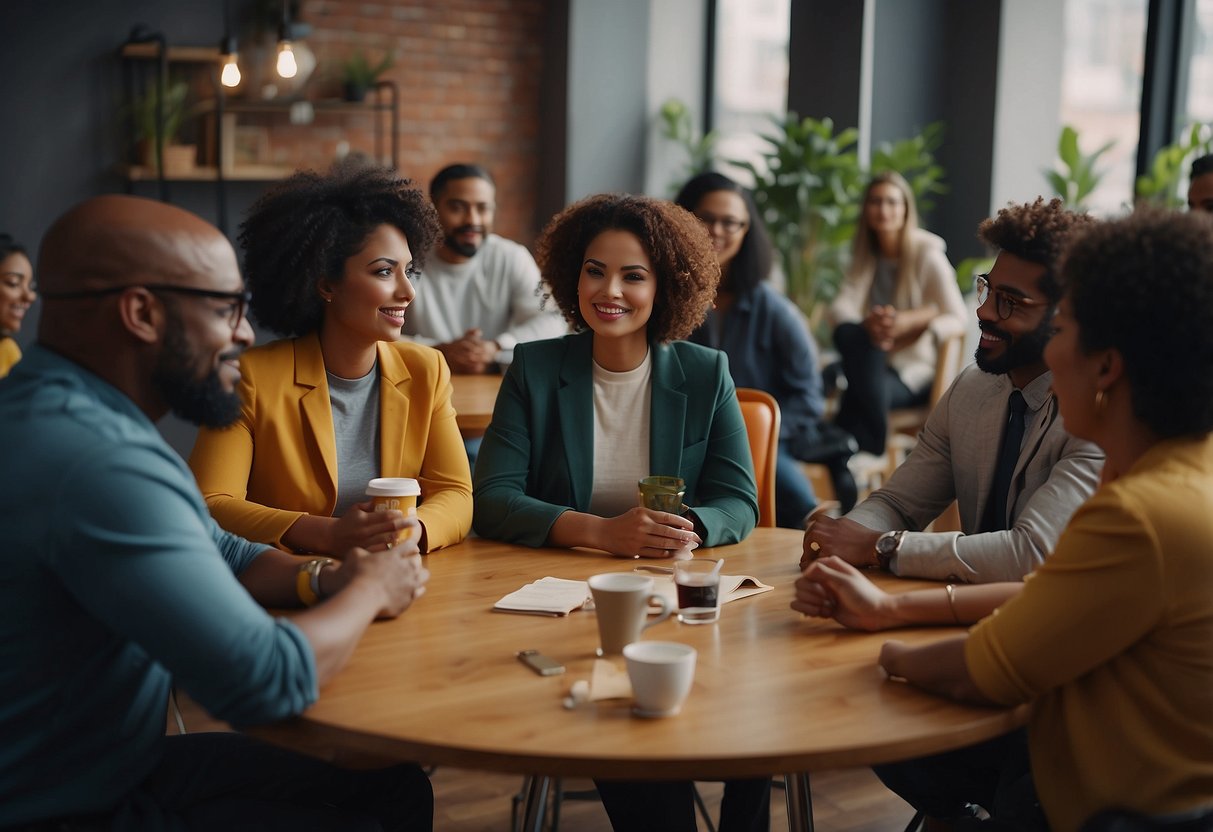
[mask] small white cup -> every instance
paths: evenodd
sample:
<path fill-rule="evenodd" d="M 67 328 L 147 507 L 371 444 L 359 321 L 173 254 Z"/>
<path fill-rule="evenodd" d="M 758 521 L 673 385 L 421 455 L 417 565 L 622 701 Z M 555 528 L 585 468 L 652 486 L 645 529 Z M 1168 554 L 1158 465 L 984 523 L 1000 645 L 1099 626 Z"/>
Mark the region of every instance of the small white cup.
<path fill-rule="evenodd" d="M 603 573 L 589 577 L 588 584 L 594 601 L 601 646 L 599 655 L 620 654 L 625 646 L 638 640 L 642 631 L 669 618 L 673 610 L 665 597 L 654 592 L 654 583 L 652 578 L 631 573 Z M 650 603 L 660 604 L 662 612 L 656 619 L 646 622 Z"/>
<path fill-rule="evenodd" d="M 623 650 L 634 697 L 633 713 L 638 716 L 652 718 L 672 716 L 678 713 L 692 686 L 697 656 L 696 650 L 688 645 L 674 642 L 651 641 L 630 643 Z"/>

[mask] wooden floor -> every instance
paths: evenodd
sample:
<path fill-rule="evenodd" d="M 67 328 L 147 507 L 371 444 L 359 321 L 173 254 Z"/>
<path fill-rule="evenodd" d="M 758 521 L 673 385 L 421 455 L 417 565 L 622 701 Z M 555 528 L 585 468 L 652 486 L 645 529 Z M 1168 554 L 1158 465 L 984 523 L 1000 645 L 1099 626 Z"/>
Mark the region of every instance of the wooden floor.
<path fill-rule="evenodd" d="M 910 807 L 882 786 L 869 769 L 851 769 L 812 775 L 811 786 L 815 829 L 819 832 L 898 832 L 905 828 L 913 813 Z M 509 832 L 512 799 L 522 786 L 522 778 L 517 776 L 439 767 L 431 777 L 435 795 L 435 832 Z M 560 811 L 560 828 L 569 832 L 610 832 L 611 828 L 601 803 L 596 800 L 565 800 Z M 229 730 L 227 725 L 213 719 L 187 697 L 179 694 L 179 703 L 188 732 Z M 775 787 L 772 791 L 770 832 L 785 832 L 787 826 L 783 790 Z M 700 783 L 699 789 L 715 820 L 723 787 L 721 783 Z M 566 789 L 587 789 L 590 781 L 578 780 L 567 784 Z M 176 733 L 176 727 L 170 722 L 169 732 Z"/>

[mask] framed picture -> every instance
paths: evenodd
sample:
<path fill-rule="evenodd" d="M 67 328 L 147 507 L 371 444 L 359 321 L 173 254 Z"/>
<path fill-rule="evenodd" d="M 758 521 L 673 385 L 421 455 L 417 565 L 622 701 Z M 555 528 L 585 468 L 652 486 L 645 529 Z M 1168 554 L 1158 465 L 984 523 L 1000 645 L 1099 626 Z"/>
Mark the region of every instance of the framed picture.
<path fill-rule="evenodd" d="M 233 143 L 231 159 L 234 166 L 251 166 L 268 164 L 269 159 L 269 136 L 267 128 L 252 126 L 242 126 L 236 125 L 233 131 Z"/>

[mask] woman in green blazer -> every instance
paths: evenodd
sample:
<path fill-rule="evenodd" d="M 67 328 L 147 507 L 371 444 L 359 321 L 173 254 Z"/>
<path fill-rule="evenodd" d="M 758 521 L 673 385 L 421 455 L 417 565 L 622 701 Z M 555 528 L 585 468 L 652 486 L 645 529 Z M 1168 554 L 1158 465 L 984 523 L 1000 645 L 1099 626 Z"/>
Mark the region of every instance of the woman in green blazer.
<path fill-rule="evenodd" d="M 760 512 L 747 435 L 724 353 L 681 340 L 703 321 L 719 280 L 719 267 L 706 231 L 692 214 L 669 203 L 636 196 L 600 195 L 575 204 L 553 219 L 537 243 L 537 259 L 552 296 L 577 333 L 558 339 L 520 344 L 504 379 L 475 469 L 473 526 L 481 536 L 534 546 L 585 546 L 626 556 L 667 557 L 690 540 L 712 546 L 740 541 L 754 528 Z M 691 783 L 599 782 L 598 790 L 615 829 L 658 828 L 680 832 L 696 829 Z M 769 826 L 769 778 L 727 782 L 721 812 L 721 832 Z M 677 475 L 685 481 L 687 510 L 680 515 L 638 507 L 637 480 L 648 475 Z"/>
<path fill-rule="evenodd" d="M 746 431 L 724 353 L 681 341 L 704 318 L 720 277 L 708 235 L 692 215 L 667 202 L 627 195 L 601 195 L 578 202 L 554 218 L 537 243 L 539 265 L 554 299 L 577 333 L 562 338 L 519 345 L 503 382 L 475 469 L 473 526 L 480 536 L 533 546 L 584 546 L 627 556 L 666 557 L 689 541 L 712 546 L 742 541 L 758 522 L 757 494 Z M 637 480 L 647 475 L 674 475 L 686 481 L 686 510 L 681 516 L 637 506 Z"/>

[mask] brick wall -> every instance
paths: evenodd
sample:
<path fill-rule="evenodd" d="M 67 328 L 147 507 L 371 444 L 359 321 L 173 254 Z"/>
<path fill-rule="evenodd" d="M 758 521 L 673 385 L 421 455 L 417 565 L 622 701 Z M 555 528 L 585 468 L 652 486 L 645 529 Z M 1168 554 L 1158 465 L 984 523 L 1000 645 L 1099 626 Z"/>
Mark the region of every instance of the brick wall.
<path fill-rule="evenodd" d="M 542 33 L 547 0 L 303 0 L 301 19 L 314 27 L 306 42 L 317 57 L 317 67 L 309 85 L 311 98 L 341 95 L 337 72 L 342 59 L 361 48 L 373 62 L 388 51 L 395 52 L 395 64 L 386 75 L 400 89 L 399 169 L 426 190 L 431 176 L 451 162 L 477 162 L 489 168 L 498 183 L 497 233 L 530 245 L 534 238 L 539 158 L 540 87 L 543 64 Z M 284 151 L 315 166 L 314 156 L 330 159 L 338 141 L 345 137 L 353 148 L 369 151 L 373 146 L 371 117 L 364 115 L 335 117 L 320 113 L 309 128 L 274 129 L 275 153 Z"/>

